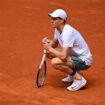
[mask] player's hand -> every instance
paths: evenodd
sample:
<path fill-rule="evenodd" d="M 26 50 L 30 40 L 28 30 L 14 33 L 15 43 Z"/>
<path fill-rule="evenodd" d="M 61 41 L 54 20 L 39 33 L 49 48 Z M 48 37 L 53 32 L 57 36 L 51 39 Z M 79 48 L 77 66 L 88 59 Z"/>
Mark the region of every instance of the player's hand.
<path fill-rule="evenodd" d="M 42 42 L 43 44 L 48 43 L 48 39 L 49 41 L 48 37 L 44 37 L 46 38 L 43 38 Z"/>
<path fill-rule="evenodd" d="M 50 38 L 46 37 L 42 40 L 42 42 L 43 44 L 48 43 L 51 45 L 51 43 L 52 41 L 48 39 Z"/>
<path fill-rule="evenodd" d="M 44 46 L 44 50 L 45 48 L 48 52 L 51 47 L 50 43 L 45 43 Z"/>

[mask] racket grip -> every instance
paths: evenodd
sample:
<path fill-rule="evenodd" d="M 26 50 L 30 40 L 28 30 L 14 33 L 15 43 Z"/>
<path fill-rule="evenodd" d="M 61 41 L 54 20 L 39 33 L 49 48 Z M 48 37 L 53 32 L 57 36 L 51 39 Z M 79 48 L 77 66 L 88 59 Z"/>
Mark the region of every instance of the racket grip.
<path fill-rule="evenodd" d="M 44 54 L 46 54 L 46 49 L 44 49 Z"/>

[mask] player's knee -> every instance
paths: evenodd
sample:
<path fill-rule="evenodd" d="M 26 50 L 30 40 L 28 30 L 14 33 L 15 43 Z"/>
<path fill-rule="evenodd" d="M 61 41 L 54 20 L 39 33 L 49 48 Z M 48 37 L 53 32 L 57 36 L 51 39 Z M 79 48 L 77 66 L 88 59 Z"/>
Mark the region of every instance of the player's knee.
<path fill-rule="evenodd" d="M 51 61 L 52 66 L 55 66 L 57 63 L 56 57 L 55 59 L 54 57 Z"/>
<path fill-rule="evenodd" d="M 55 68 L 59 67 L 57 66 L 60 62 L 59 58 L 53 58 L 51 61 L 52 66 Z"/>

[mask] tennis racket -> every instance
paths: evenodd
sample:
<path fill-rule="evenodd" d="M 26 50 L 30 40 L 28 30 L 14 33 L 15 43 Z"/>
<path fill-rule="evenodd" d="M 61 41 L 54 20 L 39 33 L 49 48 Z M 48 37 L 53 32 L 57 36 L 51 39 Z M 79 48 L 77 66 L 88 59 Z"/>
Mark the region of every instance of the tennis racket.
<path fill-rule="evenodd" d="M 46 68 L 47 70 L 46 65 L 46 50 L 44 48 L 44 52 L 42 60 L 38 70 L 36 82 L 38 88 L 42 87 L 44 83 L 46 75 Z"/>

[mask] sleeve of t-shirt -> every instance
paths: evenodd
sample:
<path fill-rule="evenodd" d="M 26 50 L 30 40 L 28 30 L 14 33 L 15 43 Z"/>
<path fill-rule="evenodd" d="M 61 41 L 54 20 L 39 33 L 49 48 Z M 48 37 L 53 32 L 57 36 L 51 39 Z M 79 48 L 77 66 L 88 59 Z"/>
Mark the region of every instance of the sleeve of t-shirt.
<path fill-rule="evenodd" d="M 72 30 L 71 32 L 69 31 L 70 32 L 66 32 L 64 33 L 62 38 L 63 42 L 63 47 L 73 47 L 74 41 L 74 37 L 72 33 Z"/>
<path fill-rule="evenodd" d="M 57 39 L 57 37 L 55 33 L 54 35 L 54 39 L 58 40 Z"/>

